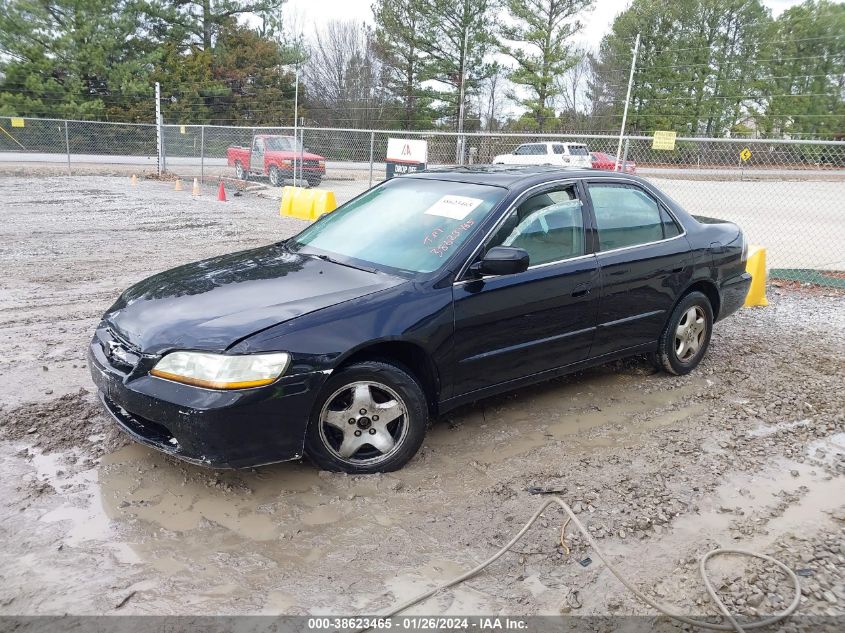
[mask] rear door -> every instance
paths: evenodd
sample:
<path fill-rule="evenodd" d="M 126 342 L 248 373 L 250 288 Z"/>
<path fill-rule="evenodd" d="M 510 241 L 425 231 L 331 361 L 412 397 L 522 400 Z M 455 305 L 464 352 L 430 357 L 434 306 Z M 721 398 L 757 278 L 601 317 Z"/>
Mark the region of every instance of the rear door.
<path fill-rule="evenodd" d="M 528 271 L 512 275 L 459 279 L 453 286 L 455 317 L 454 370 L 454 394 L 459 395 L 583 360 L 589 355 L 595 328 L 599 277 L 596 256 L 590 253 L 584 224 L 587 217 L 577 184 L 571 182 L 545 186 L 525 195 L 514 204 L 473 261 L 493 246 L 523 247 L 529 254 L 530 261 Z"/>
<path fill-rule="evenodd" d="M 602 286 L 595 341 L 591 355 L 595 357 L 651 343 L 657 340 L 679 293 L 686 285 L 692 273 L 688 243 L 680 225 L 657 199 L 638 184 L 596 180 L 587 183 L 588 198 L 597 237 L 597 258 Z"/>

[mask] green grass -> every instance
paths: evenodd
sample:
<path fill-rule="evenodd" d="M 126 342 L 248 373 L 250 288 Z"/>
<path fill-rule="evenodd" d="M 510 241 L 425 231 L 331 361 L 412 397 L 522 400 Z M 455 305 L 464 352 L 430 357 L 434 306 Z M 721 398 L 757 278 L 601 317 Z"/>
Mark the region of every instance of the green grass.
<path fill-rule="evenodd" d="M 780 280 L 795 281 L 828 287 L 845 289 L 845 275 L 840 271 L 826 271 L 810 269 L 772 269 L 768 272 L 771 280 Z"/>

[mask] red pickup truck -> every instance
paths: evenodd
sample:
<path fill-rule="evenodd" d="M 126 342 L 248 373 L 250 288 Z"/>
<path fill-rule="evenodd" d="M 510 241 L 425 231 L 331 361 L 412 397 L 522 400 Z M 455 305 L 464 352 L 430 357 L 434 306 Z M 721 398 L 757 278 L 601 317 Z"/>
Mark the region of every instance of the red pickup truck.
<path fill-rule="evenodd" d="M 227 149 L 227 164 L 234 167 L 238 179 L 248 179 L 250 175 L 268 176 L 271 186 L 282 186 L 284 179 L 294 179 L 294 168 L 298 178 L 305 178 L 311 187 L 319 186 L 325 174 L 325 161 L 324 157 L 304 151 L 301 145 L 293 136 L 273 135 L 256 135 L 253 140 L 253 147 L 234 146 Z"/>

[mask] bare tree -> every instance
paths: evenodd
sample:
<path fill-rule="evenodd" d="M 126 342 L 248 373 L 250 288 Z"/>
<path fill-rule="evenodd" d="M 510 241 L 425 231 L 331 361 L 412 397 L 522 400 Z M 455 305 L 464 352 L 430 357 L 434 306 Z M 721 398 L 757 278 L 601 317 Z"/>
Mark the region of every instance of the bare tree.
<path fill-rule="evenodd" d="M 309 56 L 305 66 L 304 80 L 307 90 L 306 106 L 309 117 L 321 124 L 343 127 L 367 128 L 376 127 L 382 122 L 390 104 L 381 76 L 381 68 L 374 51 L 372 34 L 368 27 L 355 21 L 330 21 L 315 33 L 309 48 Z"/>
<path fill-rule="evenodd" d="M 575 55 L 577 61 L 562 75 L 558 79 L 561 105 L 564 110 L 574 112 L 586 110 L 586 103 L 587 77 L 590 67 L 587 51 L 579 50 Z"/>
<path fill-rule="evenodd" d="M 495 71 L 484 83 L 479 101 L 483 101 L 480 105 L 479 110 L 483 113 L 484 125 L 487 131 L 498 131 L 501 127 L 501 118 L 505 103 L 505 90 L 504 85 L 506 81 L 505 69 L 497 65 Z"/>

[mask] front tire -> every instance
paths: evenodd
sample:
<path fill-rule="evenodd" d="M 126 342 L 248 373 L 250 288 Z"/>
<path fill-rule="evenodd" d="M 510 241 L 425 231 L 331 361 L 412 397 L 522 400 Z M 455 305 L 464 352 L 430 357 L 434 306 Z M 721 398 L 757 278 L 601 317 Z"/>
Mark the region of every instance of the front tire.
<path fill-rule="evenodd" d="M 695 291 L 684 296 L 675 308 L 660 338 L 657 359 L 664 370 L 675 375 L 684 375 L 696 368 L 704 356 L 709 346 L 714 318 L 710 301 L 703 293 Z"/>
<path fill-rule="evenodd" d="M 248 175 L 241 162 L 242 161 L 236 161 L 235 164 L 236 178 L 240 180 L 248 180 Z"/>
<path fill-rule="evenodd" d="M 276 187 L 281 186 L 281 175 L 277 166 L 272 164 L 269 169 L 269 181 L 272 186 Z"/>
<path fill-rule="evenodd" d="M 326 470 L 360 474 L 392 471 L 401 468 L 415 455 L 422 443 L 428 426 L 428 409 L 424 392 L 414 377 L 403 368 L 386 362 L 368 361 L 354 364 L 337 372 L 326 382 L 317 400 L 306 432 L 305 451 L 313 463 Z"/>

